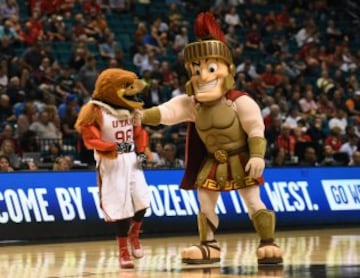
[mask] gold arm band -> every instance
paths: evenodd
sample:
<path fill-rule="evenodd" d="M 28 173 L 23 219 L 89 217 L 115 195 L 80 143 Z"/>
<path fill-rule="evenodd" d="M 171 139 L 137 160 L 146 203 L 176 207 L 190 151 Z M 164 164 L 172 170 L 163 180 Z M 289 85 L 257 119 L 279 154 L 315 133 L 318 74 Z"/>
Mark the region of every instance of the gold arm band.
<path fill-rule="evenodd" d="M 160 111 L 158 107 L 154 107 L 144 110 L 143 114 L 142 123 L 145 124 L 155 126 L 159 125 L 160 123 L 161 116 Z"/>
<path fill-rule="evenodd" d="M 265 139 L 261 137 L 251 137 L 249 138 L 248 139 L 249 151 L 250 157 L 259 157 L 263 158 L 265 157 L 266 149 L 266 139 Z"/>

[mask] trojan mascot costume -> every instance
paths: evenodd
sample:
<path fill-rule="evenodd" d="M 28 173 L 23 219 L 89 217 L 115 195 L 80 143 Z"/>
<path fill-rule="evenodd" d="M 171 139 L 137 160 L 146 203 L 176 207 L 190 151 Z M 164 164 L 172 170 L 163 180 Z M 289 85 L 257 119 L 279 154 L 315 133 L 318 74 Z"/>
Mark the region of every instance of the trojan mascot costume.
<path fill-rule="evenodd" d="M 138 78 L 134 72 L 118 69 L 107 69 L 100 74 L 97 79 L 92 99 L 82 107 L 76 123 L 76 129 L 82 136 L 85 146 L 89 149 L 93 149 L 96 163 L 101 208 L 107 222 L 115 222 L 116 228 L 116 234 L 119 250 L 119 262 L 121 268 L 134 268 L 132 257 L 141 258 L 144 253 L 139 241 L 139 233 L 145 212 L 150 203 L 150 194 L 139 162 L 144 159 L 144 151 L 147 146 L 148 140 L 147 133 L 140 126 L 135 124 L 134 110 L 142 107 L 142 103 L 135 100 L 135 96 L 144 89 L 145 83 Z M 131 249 L 131 256 L 128 248 L 128 244 Z"/>
<path fill-rule="evenodd" d="M 219 262 L 221 257 L 220 246 L 214 236 L 219 224 L 219 219 L 215 212 L 216 204 L 221 191 L 238 190 L 247 206 L 249 216 L 260 239 L 257 254 L 258 264 L 277 264 L 282 262 L 282 250 L 274 243 L 274 236 L 276 219 L 274 212 L 267 209 L 261 199 L 259 186 L 263 184 L 262 174 L 265 166 L 264 157 L 266 149 L 266 141 L 264 137 L 264 124 L 260 109 L 256 103 L 247 93 L 234 90 L 234 81 L 235 67 L 233 63 L 231 51 L 225 43 L 224 36 L 215 19 L 211 13 L 200 13 L 195 20 L 195 34 L 198 40 L 187 45 L 184 50 L 185 66 L 189 72 L 190 78 L 186 85 L 187 95 L 180 95 L 158 106 L 139 112 L 139 116 L 144 124 L 156 125 L 160 124 L 171 125 L 183 122 L 189 122 L 186 149 L 186 169 L 181 185 L 181 189 L 197 189 L 200 208 L 197 219 L 200 243 L 183 250 L 181 254 L 183 263 L 196 264 Z"/>

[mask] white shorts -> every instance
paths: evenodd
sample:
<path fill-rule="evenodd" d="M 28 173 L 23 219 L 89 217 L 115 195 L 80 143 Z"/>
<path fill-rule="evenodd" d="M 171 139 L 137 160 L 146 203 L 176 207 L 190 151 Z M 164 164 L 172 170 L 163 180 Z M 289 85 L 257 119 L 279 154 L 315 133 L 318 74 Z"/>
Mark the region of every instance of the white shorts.
<path fill-rule="evenodd" d="M 110 222 L 133 217 L 135 212 L 149 207 L 150 203 L 150 192 L 144 176 L 143 170 L 138 167 L 136 154 L 134 152 L 118 154 L 117 158 L 112 160 L 108 159 L 95 157 L 97 164 L 99 182 L 100 202 L 104 215 L 105 221 Z"/>

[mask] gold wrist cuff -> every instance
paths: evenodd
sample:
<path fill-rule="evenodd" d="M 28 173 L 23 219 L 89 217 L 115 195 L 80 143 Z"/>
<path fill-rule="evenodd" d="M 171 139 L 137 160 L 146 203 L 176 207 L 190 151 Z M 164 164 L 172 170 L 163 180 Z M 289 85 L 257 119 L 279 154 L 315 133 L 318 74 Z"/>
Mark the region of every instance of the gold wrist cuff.
<path fill-rule="evenodd" d="M 248 139 L 249 151 L 250 157 L 259 157 L 263 158 L 265 157 L 266 149 L 266 141 L 264 138 L 260 137 L 251 137 L 249 138 Z"/>
<path fill-rule="evenodd" d="M 143 114 L 142 123 L 145 124 L 155 126 L 159 125 L 160 123 L 161 116 L 160 111 L 158 107 L 154 107 L 144 110 Z"/>

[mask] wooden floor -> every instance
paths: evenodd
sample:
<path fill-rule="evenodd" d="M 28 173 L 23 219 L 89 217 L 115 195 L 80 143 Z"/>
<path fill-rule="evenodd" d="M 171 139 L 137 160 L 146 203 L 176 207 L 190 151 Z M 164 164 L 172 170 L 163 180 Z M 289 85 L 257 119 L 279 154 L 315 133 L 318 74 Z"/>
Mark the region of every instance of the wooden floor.
<path fill-rule="evenodd" d="M 251 277 L 255 278 L 264 277 L 296 277 L 301 278 L 314 277 L 318 278 L 327 277 L 360 277 L 360 228 L 345 228 L 343 229 L 329 229 L 294 231 L 277 231 L 277 242 L 284 250 L 284 263 L 280 268 L 269 267 L 261 268 L 257 266 L 255 254 L 257 243 L 256 235 L 252 233 L 228 234 L 218 235 L 217 239 L 221 244 L 223 255 L 221 262 L 217 264 L 198 266 L 182 264 L 179 257 L 180 250 L 193 243 L 197 243 L 197 237 L 146 238 L 142 240 L 145 251 L 145 257 L 136 261 L 136 268 L 132 270 L 122 270 L 118 269 L 117 250 L 114 240 L 33 245 L 0 245 L 0 278 L 54 278 L 58 277 L 69 278 L 80 277 L 123 278 L 145 278 L 149 277 L 164 278 L 171 277 L 175 278 L 242 277 Z"/>

